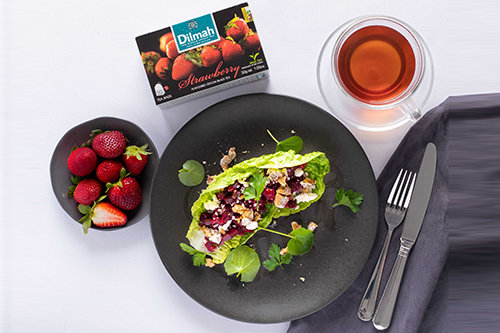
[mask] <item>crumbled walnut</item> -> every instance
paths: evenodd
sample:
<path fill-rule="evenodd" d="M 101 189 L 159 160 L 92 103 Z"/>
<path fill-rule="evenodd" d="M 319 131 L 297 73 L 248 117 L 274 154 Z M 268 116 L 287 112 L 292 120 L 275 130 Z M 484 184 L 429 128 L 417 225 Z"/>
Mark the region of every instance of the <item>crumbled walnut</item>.
<path fill-rule="evenodd" d="M 216 265 L 215 264 L 211 258 L 206 258 L 205 266 L 211 268 L 212 268 Z"/>
<path fill-rule="evenodd" d="M 288 248 L 286 247 L 280 250 L 280 255 L 283 255 L 287 253 L 288 252 Z"/>
<path fill-rule="evenodd" d="M 304 283 L 306 279 L 303 277 L 298 278 L 300 279 L 300 281 Z"/>
<path fill-rule="evenodd" d="M 278 193 L 277 193 L 275 197 L 274 204 L 279 208 L 285 208 L 287 203 L 288 203 L 289 199 L 287 196 L 284 196 Z"/>
<path fill-rule="evenodd" d="M 292 221 L 291 224 L 293 230 L 297 230 L 297 229 L 301 228 L 301 225 L 295 221 Z"/>
<path fill-rule="evenodd" d="M 208 174 L 206 182 L 207 184 L 208 185 L 213 182 L 213 181 L 215 178 L 215 176 L 209 175 Z"/>
<path fill-rule="evenodd" d="M 307 229 L 314 232 L 318 225 L 315 223 L 311 221 L 312 222 L 309 222 Z"/>
<path fill-rule="evenodd" d="M 275 192 L 285 196 L 288 196 L 292 194 L 289 186 L 280 186 Z"/>
<path fill-rule="evenodd" d="M 228 152 L 228 154 L 223 156 L 220 161 L 220 165 L 221 167 L 224 171 L 228 169 L 229 164 L 235 159 L 236 155 L 236 149 L 235 147 L 231 147 Z"/>

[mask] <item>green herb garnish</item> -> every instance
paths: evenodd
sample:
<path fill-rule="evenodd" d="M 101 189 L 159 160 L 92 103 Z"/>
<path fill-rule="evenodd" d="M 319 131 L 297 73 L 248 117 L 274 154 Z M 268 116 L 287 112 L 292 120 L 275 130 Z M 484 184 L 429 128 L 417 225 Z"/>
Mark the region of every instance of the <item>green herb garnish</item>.
<path fill-rule="evenodd" d="M 303 146 L 303 141 L 301 137 L 297 136 L 293 136 L 283 141 L 278 141 L 272 134 L 268 129 L 267 131 L 268 133 L 271 137 L 277 144 L 276 148 L 276 152 L 293 150 L 294 152 L 298 154 L 302 150 Z"/>
<path fill-rule="evenodd" d="M 197 250 L 190 246 L 184 243 L 180 243 L 180 248 L 181 246 L 182 250 L 188 253 L 193 256 L 192 261 L 193 259 L 193 266 L 198 266 L 205 265 L 206 261 L 206 255 L 208 254 Z"/>
<path fill-rule="evenodd" d="M 243 193 L 245 196 L 245 200 L 255 199 L 256 202 L 258 202 L 263 191 L 264 190 L 267 177 L 264 176 L 263 173 L 260 172 L 255 175 L 252 176 L 249 181 L 249 186 L 244 189 Z"/>
<path fill-rule="evenodd" d="M 289 241 L 287 245 L 288 251 L 291 255 L 301 255 L 305 254 L 310 251 L 313 245 L 314 241 L 314 235 L 312 231 L 305 228 L 298 228 L 300 229 L 293 230 L 290 234 L 293 238 Z"/>
<path fill-rule="evenodd" d="M 283 264 L 290 264 L 291 261 L 293 257 L 289 252 L 287 252 L 281 256 L 280 252 L 280 248 L 277 244 L 273 243 L 269 249 L 268 254 L 270 258 L 270 259 L 266 260 L 262 263 L 264 267 L 270 271 L 272 271 L 278 266 L 282 267 Z"/>
<path fill-rule="evenodd" d="M 360 210 L 360 205 L 363 201 L 364 195 L 361 193 L 356 192 L 350 189 L 346 190 L 343 188 L 339 188 L 336 193 L 336 198 L 337 202 L 331 207 L 337 207 L 341 205 L 344 205 L 348 207 L 355 213 Z"/>
<path fill-rule="evenodd" d="M 178 176 L 181 183 L 187 186 L 196 186 L 200 184 L 203 180 L 205 176 L 205 171 L 202 165 L 198 162 L 194 160 L 187 160 L 183 165 L 183 169 L 179 170 Z"/>
<path fill-rule="evenodd" d="M 232 250 L 227 257 L 224 266 L 227 275 L 231 275 L 237 273 L 237 277 L 241 277 L 240 278 L 242 282 L 249 282 L 253 281 L 258 272 L 260 268 L 260 260 L 257 252 L 253 249 L 246 245 L 241 245 Z"/>

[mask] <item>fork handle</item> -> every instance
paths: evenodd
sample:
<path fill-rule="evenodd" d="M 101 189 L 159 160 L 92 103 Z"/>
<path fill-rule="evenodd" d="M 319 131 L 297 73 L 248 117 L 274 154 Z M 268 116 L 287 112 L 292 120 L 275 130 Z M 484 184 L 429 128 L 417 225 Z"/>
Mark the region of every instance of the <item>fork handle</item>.
<path fill-rule="evenodd" d="M 408 255 L 414 242 L 401 238 L 401 243 L 398 255 L 387 284 L 373 319 L 373 325 L 378 330 L 385 330 L 390 326 L 402 279 Z"/>
<path fill-rule="evenodd" d="M 371 277 L 361 301 L 360 305 L 358 309 L 358 316 L 360 320 L 366 321 L 370 321 L 373 317 L 374 312 L 382 275 L 387 254 L 391 238 L 392 238 L 393 229 L 389 228 L 385 239 L 383 247 Z"/>

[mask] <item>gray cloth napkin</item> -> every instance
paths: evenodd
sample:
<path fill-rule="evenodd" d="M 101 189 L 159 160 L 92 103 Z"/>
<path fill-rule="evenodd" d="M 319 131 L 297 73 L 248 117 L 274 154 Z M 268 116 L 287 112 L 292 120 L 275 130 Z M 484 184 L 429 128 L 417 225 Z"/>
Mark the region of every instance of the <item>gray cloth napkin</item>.
<path fill-rule="evenodd" d="M 411 252 L 408 260 L 391 326 L 386 332 L 443 332 L 456 324 L 450 324 L 451 312 L 447 300 L 449 296 L 448 287 L 452 285 L 460 286 L 478 275 L 464 268 L 464 259 L 470 262 L 473 258 L 461 258 L 460 254 L 467 253 L 466 249 L 486 241 L 496 254 L 500 253 L 500 234 L 499 227 L 494 235 L 487 232 L 473 233 L 476 237 L 470 237 L 471 223 L 479 221 L 479 225 L 492 227 L 492 217 L 496 216 L 499 224 L 498 204 L 494 204 L 500 199 L 500 94 L 451 97 L 428 113 L 411 128 L 394 153 L 377 180 L 380 195 L 378 229 L 372 253 L 365 267 L 349 289 L 334 301 L 319 311 L 304 318 L 292 321 L 288 333 L 329 332 L 376 332 L 371 322 L 360 321 L 357 317 L 357 309 L 381 250 L 387 229 L 384 219 L 384 205 L 398 172 L 402 168 L 418 171 L 427 142 L 435 142 L 438 152 L 438 158 L 435 182 L 427 211 L 418 239 Z M 390 245 L 378 299 L 380 299 L 399 249 L 399 238 L 402 230 L 401 226 L 395 231 Z M 471 305 L 466 302 L 458 302 L 456 311 L 460 311 Z M 488 183 L 488 191 L 482 192 L 484 180 L 494 178 L 493 183 Z M 461 272 L 461 277 L 450 279 L 448 272 Z M 491 299 L 485 305 L 491 309 L 495 306 Z M 459 292 L 456 296 L 460 298 L 464 294 Z M 462 324 L 456 328 L 469 327 Z M 445 268 L 449 249 L 450 255 Z M 484 204 L 490 208 L 484 211 Z M 484 265 L 488 270 L 492 265 Z"/>

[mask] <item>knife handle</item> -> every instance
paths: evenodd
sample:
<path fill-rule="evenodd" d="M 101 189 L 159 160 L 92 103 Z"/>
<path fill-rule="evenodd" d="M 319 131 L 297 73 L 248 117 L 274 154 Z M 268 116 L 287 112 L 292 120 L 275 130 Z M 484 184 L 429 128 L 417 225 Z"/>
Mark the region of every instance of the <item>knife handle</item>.
<path fill-rule="evenodd" d="M 401 243 L 398 255 L 390 276 L 373 319 L 373 325 L 378 330 L 386 330 L 390 325 L 396 302 L 408 255 L 412 247 L 414 242 L 401 238 Z"/>

